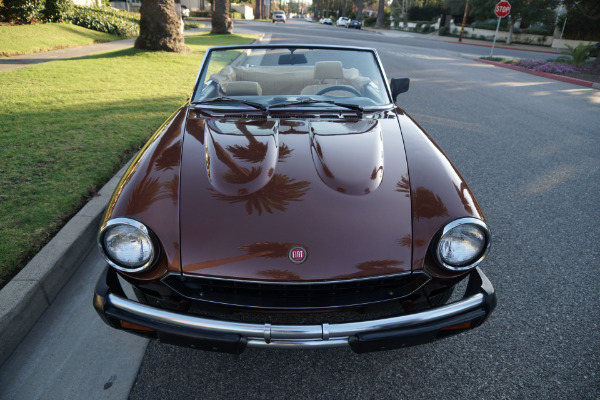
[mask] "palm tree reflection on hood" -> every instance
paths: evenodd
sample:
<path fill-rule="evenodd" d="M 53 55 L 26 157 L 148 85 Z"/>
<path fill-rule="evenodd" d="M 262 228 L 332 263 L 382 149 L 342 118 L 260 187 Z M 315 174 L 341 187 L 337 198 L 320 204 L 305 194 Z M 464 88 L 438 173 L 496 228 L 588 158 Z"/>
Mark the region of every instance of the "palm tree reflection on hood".
<path fill-rule="evenodd" d="M 238 145 L 228 146 L 227 149 L 233 156 L 240 160 L 252 163 L 259 163 L 265 160 L 268 148 L 268 145 L 257 140 L 255 136 L 250 132 L 247 125 L 247 120 L 242 122 L 236 122 L 235 125 L 248 141 L 250 143 L 246 146 L 242 146 Z"/>
<path fill-rule="evenodd" d="M 306 181 L 299 181 L 299 182 L 282 174 L 275 174 L 272 178 L 264 187 L 253 193 L 236 196 L 224 195 L 210 188 L 211 195 L 219 200 L 227 201 L 231 204 L 240 203 L 245 203 L 246 212 L 250 216 L 255 210 L 260 217 L 262 214 L 263 210 L 271 214 L 276 210 L 285 212 L 290 202 L 295 201 L 302 201 L 302 198 L 309 189 L 310 183 Z"/>
<path fill-rule="evenodd" d="M 220 174 L 222 179 L 229 184 L 239 186 L 236 193 L 223 193 L 212 188 L 208 190 L 214 198 L 232 203 L 245 203 L 246 212 L 250 216 L 255 210 L 260 217 L 264 211 L 271 214 L 276 210 L 284 212 L 291 201 L 300 201 L 309 189 L 310 183 L 306 181 L 299 182 L 282 174 L 275 174 L 275 164 L 264 173 L 262 165 L 245 167 L 239 162 L 254 163 L 264 163 L 270 144 L 259 141 L 246 126 L 246 122 L 240 122 L 235 125 L 248 141 L 248 146 L 234 145 L 223 147 L 211 133 L 209 137 L 217 159 L 227 167 L 226 171 Z M 292 150 L 283 144 L 278 150 L 278 162 L 291 155 Z M 253 183 L 263 185 L 259 181 L 266 178 L 269 180 L 259 189 L 254 191 L 251 186 L 242 186 Z M 210 172 L 210 167 L 206 169 Z"/>
<path fill-rule="evenodd" d="M 332 279 L 346 279 L 357 278 L 365 276 L 382 275 L 405 272 L 405 269 L 400 267 L 404 264 L 404 261 L 398 260 L 374 260 L 361 263 L 355 267 L 358 271 L 354 273 L 336 276 Z"/>
<path fill-rule="evenodd" d="M 247 146 L 235 145 L 231 146 L 227 146 L 227 151 L 239 160 L 251 163 L 259 163 L 264 161 L 268 150 L 268 145 L 256 139 L 256 136 L 248 129 L 248 125 L 253 123 L 246 121 L 241 122 L 236 122 L 235 125 L 243 135 L 249 142 Z M 278 151 L 278 160 L 282 161 L 291 154 L 292 150 L 284 144 L 280 144 Z M 255 125 L 262 126 L 263 122 L 254 122 Z"/>
<path fill-rule="evenodd" d="M 289 250 L 298 244 L 283 242 L 258 242 L 238 247 L 247 254 L 212 260 L 187 265 L 183 267 L 183 272 L 197 272 L 201 270 L 248 260 L 260 257 L 270 259 L 283 258 L 287 258 Z M 277 270 L 266 270 L 258 272 L 261 275 L 271 277 L 277 280 L 276 276 L 280 277 L 291 274 L 287 271 Z"/>

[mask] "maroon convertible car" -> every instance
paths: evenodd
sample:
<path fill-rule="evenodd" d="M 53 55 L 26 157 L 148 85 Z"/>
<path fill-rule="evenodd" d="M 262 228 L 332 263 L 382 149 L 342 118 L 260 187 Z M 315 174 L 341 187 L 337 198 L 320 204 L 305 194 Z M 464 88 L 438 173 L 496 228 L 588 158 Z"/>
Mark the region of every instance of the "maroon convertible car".
<path fill-rule="evenodd" d="M 387 80 L 377 54 L 373 49 L 314 45 L 252 45 L 209 48 L 201 67 L 192 98 L 156 132 L 132 162 L 108 206 L 100 228 L 97 243 L 108 264 L 95 286 L 94 307 L 109 326 L 169 343 L 214 351 L 241 353 L 246 347 L 279 348 L 347 347 L 358 353 L 398 348 L 425 343 L 480 326 L 497 305 L 493 287 L 478 266 L 490 248 L 490 234 L 481 209 L 464 179 L 431 138 L 395 103 L 397 95 L 408 90 L 408 78 Z"/>

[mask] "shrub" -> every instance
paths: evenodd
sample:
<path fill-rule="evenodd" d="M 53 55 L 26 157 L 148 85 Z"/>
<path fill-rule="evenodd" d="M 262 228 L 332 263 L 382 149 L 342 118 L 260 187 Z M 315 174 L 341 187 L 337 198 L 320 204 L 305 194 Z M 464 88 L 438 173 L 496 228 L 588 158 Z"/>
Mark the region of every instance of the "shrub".
<path fill-rule="evenodd" d="M 472 28 L 477 28 L 482 29 L 493 30 L 495 31 L 497 27 L 497 19 L 487 19 L 489 20 L 481 21 L 477 21 L 473 22 L 470 26 Z M 508 18 L 502 18 L 499 31 L 508 31 Z"/>
<path fill-rule="evenodd" d="M 44 5 L 44 0 L 3 0 L 3 4 L 0 10 L 0 15 L 3 20 L 14 23 L 32 23 L 41 20 L 43 16 L 42 13 Z"/>
<path fill-rule="evenodd" d="M 211 18 L 212 14 L 210 11 L 191 11 L 190 13 L 190 17 L 201 18 Z"/>
<path fill-rule="evenodd" d="M 425 20 L 428 21 L 435 21 L 439 18 L 441 14 L 447 11 L 445 8 L 439 5 L 432 5 L 428 6 L 420 7 L 414 6 L 408 9 L 408 20 L 411 21 Z"/>
<path fill-rule="evenodd" d="M 107 8 L 97 9 L 93 9 L 88 7 L 74 6 L 74 10 L 69 19 L 73 24 L 87 28 L 115 35 L 129 37 L 135 37 L 139 35 L 139 15 L 111 9 Z"/>
<path fill-rule="evenodd" d="M 370 26 L 368 27 L 375 26 L 377 18 L 376 16 L 371 16 L 363 19 L 363 21 L 362 21 L 364 26 Z"/>
<path fill-rule="evenodd" d="M 567 44 L 565 45 L 568 49 L 568 56 L 571 57 L 568 61 L 569 63 L 574 65 L 578 67 L 582 66 L 587 60 L 590 56 L 590 53 L 595 49 L 595 45 L 590 44 L 586 45 L 580 42 L 577 47 L 573 47 Z"/>
<path fill-rule="evenodd" d="M 59 22 L 67 20 L 69 16 L 73 9 L 73 4 L 72 0 L 46 0 L 45 4 L 45 8 L 43 12 L 44 19 L 49 22 Z"/>
<path fill-rule="evenodd" d="M 536 71 L 549 73 L 562 74 L 574 74 L 578 73 L 587 72 L 588 70 L 586 67 L 570 65 L 563 62 L 556 61 L 540 60 L 522 60 L 514 64 L 515 65 Z"/>

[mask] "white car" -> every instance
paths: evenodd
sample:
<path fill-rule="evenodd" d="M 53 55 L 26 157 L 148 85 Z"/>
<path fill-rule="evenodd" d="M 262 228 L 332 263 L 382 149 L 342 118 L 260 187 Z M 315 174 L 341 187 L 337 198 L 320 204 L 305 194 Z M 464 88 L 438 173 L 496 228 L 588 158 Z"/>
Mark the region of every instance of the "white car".
<path fill-rule="evenodd" d="M 190 9 L 183 5 L 181 5 L 180 9 L 180 13 L 182 18 L 186 18 L 190 16 Z"/>
<path fill-rule="evenodd" d="M 284 11 L 278 10 L 279 11 L 274 11 L 272 15 L 272 21 L 273 23 L 277 22 L 281 22 L 285 23 L 286 21 L 286 16 Z"/>
<path fill-rule="evenodd" d="M 337 20 L 336 25 L 336 26 L 340 27 L 338 26 L 346 27 L 346 24 L 350 19 L 346 17 L 341 17 Z"/>

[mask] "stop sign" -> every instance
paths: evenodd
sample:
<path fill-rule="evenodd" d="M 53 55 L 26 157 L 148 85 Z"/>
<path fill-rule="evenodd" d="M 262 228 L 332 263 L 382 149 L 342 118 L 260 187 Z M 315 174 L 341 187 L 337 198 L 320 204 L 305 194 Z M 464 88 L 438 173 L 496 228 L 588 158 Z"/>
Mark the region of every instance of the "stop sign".
<path fill-rule="evenodd" d="M 510 2 L 503 0 L 496 4 L 495 9 L 495 14 L 500 18 L 507 16 L 510 12 L 511 8 Z"/>

